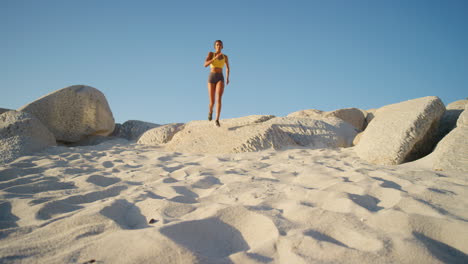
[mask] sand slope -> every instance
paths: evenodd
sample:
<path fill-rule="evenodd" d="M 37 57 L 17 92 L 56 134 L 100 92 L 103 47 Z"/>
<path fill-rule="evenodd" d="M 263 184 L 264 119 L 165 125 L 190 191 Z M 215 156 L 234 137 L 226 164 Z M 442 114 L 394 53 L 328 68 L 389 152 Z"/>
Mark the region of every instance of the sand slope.
<path fill-rule="evenodd" d="M 402 166 L 379 166 L 366 163 L 357 158 L 352 149 L 293 149 L 280 151 L 266 150 L 261 152 L 215 155 L 209 154 L 188 154 L 166 151 L 161 147 L 106 142 L 98 146 L 69 148 L 53 147 L 32 156 L 25 156 L 0 168 L 0 263 L 88 263 L 93 260 L 97 263 L 468 263 L 468 176 L 462 173 L 438 172 L 424 168 L 423 164 L 406 164 Z"/>

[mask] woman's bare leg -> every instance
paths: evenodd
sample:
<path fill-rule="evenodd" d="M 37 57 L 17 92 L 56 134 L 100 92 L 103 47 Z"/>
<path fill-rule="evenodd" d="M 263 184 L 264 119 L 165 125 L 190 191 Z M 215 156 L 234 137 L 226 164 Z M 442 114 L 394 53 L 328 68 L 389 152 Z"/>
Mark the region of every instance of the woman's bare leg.
<path fill-rule="evenodd" d="M 224 82 L 221 81 L 216 84 L 216 103 L 217 107 L 216 116 L 216 120 L 219 120 L 220 116 L 221 109 L 222 103 L 222 96 L 224 92 Z"/>
<path fill-rule="evenodd" d="M 209 113 L 212 113 L 213 111 L 213 107 L 215 102 L 216 84 L 212 83 L 208 83 L 208 87 L 209 101 Z"/>

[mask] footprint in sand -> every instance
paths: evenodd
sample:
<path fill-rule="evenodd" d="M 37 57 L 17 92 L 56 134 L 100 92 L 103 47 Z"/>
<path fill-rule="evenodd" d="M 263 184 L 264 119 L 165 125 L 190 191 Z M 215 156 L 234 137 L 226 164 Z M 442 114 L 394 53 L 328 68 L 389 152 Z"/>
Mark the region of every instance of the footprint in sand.
<path fill-rule="evenodd" d="M 109 188 L 103 191 L 93 192 L 83 195 L 79 195 L 73 196 L 60 200 L 50 202 L 41 207 L 36 214 L 36 218 L 42 220 L 46 220 L 51 218 L 56 215 L 71 212 L 83 208 L 80 204 L 92 203 L 93 202 L 107 198 L 112 197 L 119 195 L 121 191 L 122 191 L 128 188 L 125 186 L 117 186 Z"/>
<path fill-rule="evenodd" d="M 17 227 L 16 221 L 20 219 L 12 213 L 12 207 L 10 202 L 0 202 L 0 229 L 5 229 L 10 228 Z"/>
<path fill-rule="evenodd" d="M 46 169 L 44 168 L 7 168 L 3 170 L 0 170 L 0 182 L 3 182 L 29 175 L 36 175 L 34 174 L 41 175 Z"/>
<path fill-rule="evenodd" d="M 193 184 L 192 185 L 193 188 L 206 189 L 212 188 L 215 185 L 222 185 L 222 184 L 218 178 L 211 176 L 207 176 L 197 181 Z"/>
<path fill-rule="evenodd" d="M 260 258 L 265 258 L 255 250 L 274 250 L 275 244 L 278 238 L 278 230 L 269 218 L 260 214 L 250 211 L 243 207 L 238 207 L 231 207 L 221 210 L 213 217 L 199 220 L 183 222 L 165 226 L 160 229 L 161 233 L 179 244 L 201 256 L 205 257 L 222 259 L 238 252 L 245 251 L 254 254 Z"/>
<path fill-rule="evenodd" d="M 111 205 L 102 209 L 100 213 L 105 216 L 112 220 L 116 223 L 123 229 L 139 229 L 148 227 L 146 217 L 142 215 L 140 210 L 138 207 L 124 199 L 116 201 Z"/>
<path fill-rule="evenodd" d="M 427 236 L 422 233 L 417 232 L 413 232 L 413 236 L 418 240 L 423 243 L 426 248 L 432 253 L 432 255 L 444 263 L 468 263 L 468 255 L 462 251 L 448 245 L 442 242 Z"/>
<path fill-rule="evenodd" d="M 168 177 L 163 179 L 163 183 L 175 183 L 179 181 L 171 177 Z"/>
<path fill-rule="evenodd" d="M 318 231 L 314 230 L 309 230 L 305 232 L 304 231 L 304 235 L 309 236 L 319 241 L 324 242 L 332 243 L 339 246 L 348 248 L 348 246 L 340 241 L 337 240 L 332 237 Z"/>
<path fill-rule="evenodd" d="M 112 168 L 114 165 L 114 163 L 110 161 L 106 161 L 102 163 L 102 166 L 106 168 Z"/>
<path fill-rule="evenodd" d="M 372 212 L 377 212 L 382 209 L 385 209 L 382 207 L 376 205 L 380 203 L 380 200 L 372 196 L 368 195 L 364 195 L 350 194 L 348 192 L 348 197 L 355 203 L 360 206 Z"/>
<path fill-rule="evenodd" d="M 162 213 L 166 216 L 170 218 L 179 218 L 183 216 L 196 210 L 196 207 L 189 204 L 178 203 L 167 201 L 167 205 L 162 209 Z"/>
<path fill-rule="evenodd" d="M 43 177 L 40 181 L 34 182 L 29 181 L 31 180 L 20 179 L 14 182 L 15 186 L 10 187 L 3 190 L 6 192 L 18 194 L 35 194 L 43 192 L 53 191 L 60 190 L 75 189 L 76 187 L 73 182 L 60 182 L 58 178 L 52 177 Z M 20 182 L 24 182 L 25 180 L 26 184 L 17 184 Z"/>
<path fill-rule="evenodd" d="M 363 251 L 374 252 L 382 249 L 383 245 L 382 241 L 367 235 L 363 230 L 359 230 L 355 231 L 356 227 L 349 228 L 342 225 L 336 225 L 329 237 L 335 241 L 342 244 L 347 247 L 357 249 Z"/>
<path fill-rule="evenodd" d="M 381 187 L 386 188 L 390 188 L 405 192 L 407 192 L 402 190 L 400 185 L 392 181 L 386 180 L 382 178 L 378 177 L 370 177 L 374 179 L 383 182 L 380 185 Z"/>
<path fill-rule="evenodd" d="M 170 201 L 174 201 L 174 202 L 190 204 L 196 203 L 199 201 L 195 200 L 199 197 L 198 195 L 187 188 L 182 186 L 174 186 L 172 187 L 176 192 L 177 193 L 181 195 L 177 196 L 176 196 L 170 199 Z"/>
<path fill-rule="evenodd" d="M 178 244 L 205 257 L 214 258 L 224 258 L 237 252 L 249 250 L 249 246 L 239 231 L 233 227 L 221 221 L 217 218 L 209 218 L 201 220 L 188 221 L 164 227 L 160 230 L 162 234 L 166 236 Z"/>
<path fill-rule="evenodd" d="M 119 178 L 112 177 L 108 177 L 97 175 L 92 175 L 88 177 L 86 181 L 94 184 L 98 186 L 105 187 L 109 186 L 116 183 L 120 182 L 122 180 Z"/>

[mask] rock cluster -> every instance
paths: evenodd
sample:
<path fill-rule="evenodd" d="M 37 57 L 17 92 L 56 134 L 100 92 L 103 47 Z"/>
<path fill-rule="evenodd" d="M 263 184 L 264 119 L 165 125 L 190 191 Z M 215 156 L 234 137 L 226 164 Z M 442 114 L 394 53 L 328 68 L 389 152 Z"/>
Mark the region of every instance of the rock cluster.
<path fill-rule="evenodd" d="M 108 103 L 103 93 L 93 87 L 81 85 L 75 85 L 58 90 L 44 96 L 18 109 L 18 111 L 7 111 L 1 114 L 0 123 L 0 134 L 1 146 L 0 163 L 8 162 L 20 156 L 28 154 L 42 149 L 46 147 L 56 145 L 57 141 L 63 143 L 76 143 L 97 136 L 108 136 L 114 129 L 114 119 Z M 1 111 L 8 110 L 2 108 Z"/>
<path fill-rule="evenodd" d="M 357 109 L 344 109 L 328 112 L 313 109 L 303 110 L 289 114 L 288 117 L 297 117 L 321 119 L 331 116 L 337 117 L 351 124 L 356 128 L 364 131 L 357 134 L 353 141 L 354 149 L 358 156 L 371 163 L 386 165 L 394 165 L 419 159 L 431 153 L 431 162 L 433 169 L 442 170 L 451 170 L 468 171 L 468 129 L 466 124 L 468 117 L 467 107 L 468 100 L 461 100 L 448 104 L 446 108 L 439 98 L 431 96 L 385 106 L 378 109 L 363 110 Z M 357 111 L 363 112 L 365 122 L 361 123 L 362 117 Z"/>
<path fill-rule="evenodd" d="M 116 138 L 124 142 L 128 140 L 147 145 L 161 145 L 168 151 L 205 153 L 230 153 L 258 151 L 268 149 L 282 149 L 299 147 L 316 148 L 334 148 L 355 146 L 354 150 L 359 157 L 371 163 L 386 165 L 394 165 L 419 159 L 429 154 L 434 170 L 455 170 L 468 171 L 468 100 L 461 100 L 445 106 L 438 97 L 430 96 L 389 105 L 377 109 L 363 110 L 356 108 L 349 108 L 326 112 L 314 109 L 303 110 L 292 113 L 285 117 L 277 117 L 270 115 L 257 115 L 221 120 L 221 127 L 216 127 L 212 121 L 193 121 L 186 124 L 177 123 L 162 125 L 147 122 L 132 120 L 116 125 L 109 105 L 103 93 L 93 87 L 81 85 L 75 85 L 58 90 L 42 97 L 16 111 L 0 108 L 0 163 L 8 162 L 20 156 L 29 154 L 54 145 L 58 142 L 65 143 L 71 146 L 97 144 Z"/>

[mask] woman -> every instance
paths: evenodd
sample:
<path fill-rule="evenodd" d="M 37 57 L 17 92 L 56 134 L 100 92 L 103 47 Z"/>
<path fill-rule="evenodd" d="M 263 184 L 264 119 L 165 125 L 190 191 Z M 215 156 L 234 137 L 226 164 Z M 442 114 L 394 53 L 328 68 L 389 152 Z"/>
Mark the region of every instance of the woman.
<path fill-rule="evenodd" d="M 214 44 L 216 52 L 209 52 L 205 60 L 204 66 L 206 67 L 209 65 L 211 69 L 210 74 L 208 80 L 209 106 L 208 120 L 211 121 L 212 120 L 213 106 L 216 98 L 216 119 L 215 123 L 219 128 L 220 124 L 219 121 L 221 109 L 222 101 L 221 103 L 225 85 L 224 83 L 223 68 L 226 64 L 226 85 L 229 84 L 229 67 L 228 56 L 227 56 L 221 52 L 223 48 L 223 42 L 220 40 L 216 40 Z"/>

